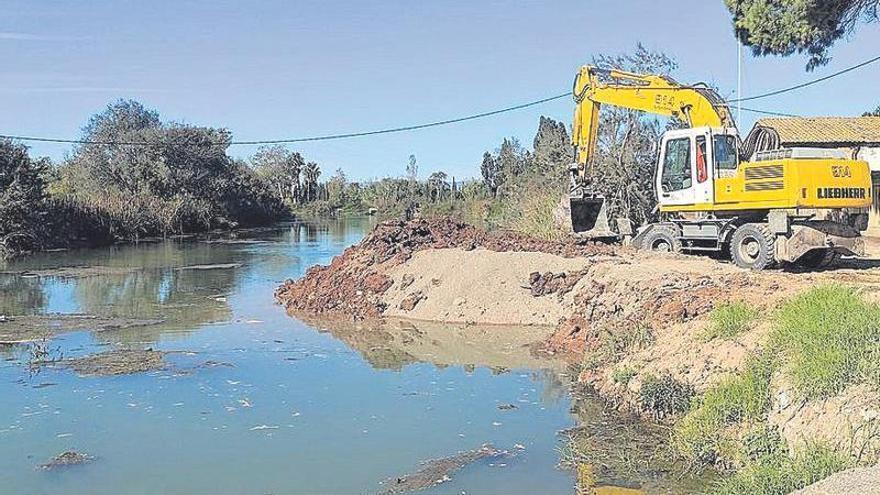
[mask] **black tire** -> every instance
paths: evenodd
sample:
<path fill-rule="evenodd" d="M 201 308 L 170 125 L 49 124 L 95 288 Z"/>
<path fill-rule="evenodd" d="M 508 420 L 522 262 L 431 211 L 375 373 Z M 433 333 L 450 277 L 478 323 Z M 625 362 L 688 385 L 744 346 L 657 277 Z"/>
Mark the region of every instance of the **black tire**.
<path fill-rule="evenodd" d="M 678 229 L 672 226 L 666 225 L 656 225 L 644 236 L 639 245 L 639 249 L 661 252 L 681 252 L 682 247 Z"/>
<path fill-rule="evenodd" d="M 761 270 L 772 267 L 776 263 L 775 256 L 775 238 L 766 224 L 750 223 L 739 226 L 733 233 L 730 243 L 731 258 L 738 267 L 756 270 Z"/>
<path fill-rule="evenodd" d="M 840 260 L 840 254 L 832 249 L 815 249 L 801 256 L 795 263 L 800 266 L 809 269 L 824 269 L 832 267 Z"/>

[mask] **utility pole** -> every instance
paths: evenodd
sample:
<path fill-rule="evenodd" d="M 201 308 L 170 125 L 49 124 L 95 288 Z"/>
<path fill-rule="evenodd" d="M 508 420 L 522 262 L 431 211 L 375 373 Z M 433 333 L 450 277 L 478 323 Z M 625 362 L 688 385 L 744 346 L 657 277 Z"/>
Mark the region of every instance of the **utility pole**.
<path fill-rule="evenodd" d="M 738 46 L 737 56 L 737 116 L 736 120 L 738 124 L 742 122 L 741 115 L 742 81 L 742 43 L 737 40 L 737 48 Z"/>

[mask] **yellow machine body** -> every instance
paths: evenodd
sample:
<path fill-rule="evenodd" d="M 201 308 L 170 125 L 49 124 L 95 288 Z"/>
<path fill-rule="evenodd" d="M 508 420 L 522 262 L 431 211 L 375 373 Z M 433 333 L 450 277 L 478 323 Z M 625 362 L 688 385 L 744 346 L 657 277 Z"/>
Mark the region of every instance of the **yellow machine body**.
<path fill-rule="evenodd" d="M 709 211 L 728 212 L 742 210 L 799 209 L 861 209 L 871 207 L 871 178 L 869 164 L 863 160 L 817 159 L 785 159 L 740 163 L 732 177 L 718 177 L 714 179 L 714 201 L 684 205 L 661 205 L 662 212 L 684 212 Z"/>
<path fill-rule="evenodd" d="M 730 253 L 737 266 L 759 270 L 784 261 L 814 267 L 828 266 L 839 256 L 864 254 L 864 243 L 860 234 L 867 226 L 867 213 L 872 203 L 871 176 L 867 162 L 850 159 L 842 151 L 803 147 L 745 151 L 727 103 L 712 89 L 704 84 L 682 85 L 669 78 L 657 75 L 642 75 L 584 65 L 577 74 L 573 90 L 575 109 L 572 136 L 576 160 L 571 167 L 570 209 L 573 232 L 584 238 L 629 238 L 638 247 L 655 250 Z M 641 226 L 636 233 L 627 219 L 618 219 L 616 234 L 609 226 L 603 193 L 593 188 L 593 164 L 597 143 L 601 107 L 605 104 L 676 118 L 685 123 L 685 128 L 665 131 L 659 146 L 654 182 L 660 214 L 659 221 Z"/>

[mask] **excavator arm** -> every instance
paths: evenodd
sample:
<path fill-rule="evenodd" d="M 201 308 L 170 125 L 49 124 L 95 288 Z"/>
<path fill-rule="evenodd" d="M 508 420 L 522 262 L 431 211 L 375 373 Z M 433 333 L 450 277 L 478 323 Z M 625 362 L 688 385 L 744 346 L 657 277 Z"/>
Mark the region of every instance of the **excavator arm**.
<path fill-rule="evenodd" d="M 642 75 L 616 70 L 602 69 L 591 66 L 583 66 L 575 78 L 573 92 L 576 104 L 572 136 L 576 160 L 571 169 L 572 183 L 570 199 L 573 229 L 579 233 L 593 232 L 588 237 L 605 237 L 613 234 L 608 227 L 605 212 L 604 198 L 588 185 L 588 169 L 595 153 L 601 107 L 606 104 L 684 120 L 691 127 L 709 126 L 714 127 L 735 128 L 728 106 L 716 92 L 705 85 L 683 86 L 668 77 L 657 75 Z"/>
<path fill-rule="evenodd" d="M 701 126 L 734 128 L 735 124 L 726 103 L 711 89 L 704 86 L 683 86 L 669 78 L 657 75 L 640 75 L 617 70 L 602 69 L 583 65 L 575 79 L 573 90 L 576 105 L 573 128 L 572 141 L 576 149 L 576 158 L 580 176 L 583 177 L 595 151 L 600 111 L 603 104 L 608 104 L 649 113 L 683 119 L 691 128 Z"/>

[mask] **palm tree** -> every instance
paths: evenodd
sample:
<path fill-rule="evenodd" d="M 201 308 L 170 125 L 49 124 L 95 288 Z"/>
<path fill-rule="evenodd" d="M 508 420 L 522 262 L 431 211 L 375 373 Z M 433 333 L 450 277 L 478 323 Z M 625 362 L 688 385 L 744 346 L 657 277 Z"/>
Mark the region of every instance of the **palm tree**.
<path fill-rule="evenodd" d="M 321 172 L 317 163 L 313 162 L 308 162 L 303 169 L 303 188 L 304 202 L 309 202 L 317 199 L 318 186 L 318 182 Z"/>

